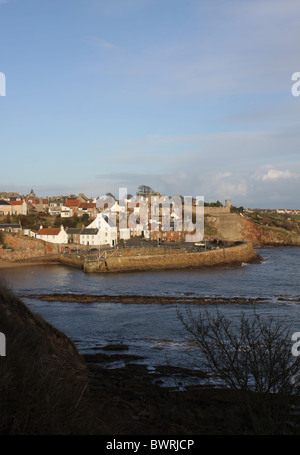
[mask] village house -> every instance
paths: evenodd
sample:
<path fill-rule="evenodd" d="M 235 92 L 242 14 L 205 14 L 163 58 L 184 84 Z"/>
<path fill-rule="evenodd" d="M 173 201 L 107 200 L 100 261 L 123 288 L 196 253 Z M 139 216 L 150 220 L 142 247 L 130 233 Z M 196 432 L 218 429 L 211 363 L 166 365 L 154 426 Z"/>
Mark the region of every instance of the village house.
<path fill-rule="evenodd" d="M 9 202 L 2 199 L 1 201 L 0 199 L 0 216 L 11 215 L 12 215 L 12 206 Z"/>
<path fill-rule="evenodd" d="M 101 237 L 99 229 L 95 228 L 85 228 L 81 230 L 80 235 L 80 243 L 81 245 L 85 245 L 98 246 L 102 244 L 101 241 Z"/>
<path fill-rule="evenodd" d="M 71 208 L 75 209 L 73 208 L 78 208 L 78 207 L 80 203 L 79 199 L 75 197 L 70 197 L 69 199 L 68 197 L 64 205 L 65 205 L 65 207 Z"/>
<path fill-rule="evenodd" d="M 12 207 L 12 214 L 15 215 L 27 215 L 28 211 L 27 205 L 26 201 L 20 200 L 11 200 L 10 203 Z"/>
<path fill-rule="evenodd" d="M 128 227 L 130 230 L 130 235 L 131 237 L 142 236 L 143 234 L 144 229 L 143 225 L 138 221 L 140 220 L 135 220 L 135 222 L 134 222 L 130 220 L 128 222 Z"/>
<path fill-rule="evenodd" d="M 118 234 L 116 225 L 111 221 L 108 217 L 101 213 L 99 213 L 95 219 L 91 224 L 87 226 L 88 229 L 93 228 L 98 229 L 97 237 L 93 240 L 99 241 L 98 245 L 107 245 L 114 246 L 117 244 L 117 240 Z"/>
<path fill-rule="evenodd" d="M 22 199 L 20 195 L 18 193 L 14 192 L 1 192 L 0 195 L 0 199 L 3 199 L 8 201 L 13 200 L 20 200 Z"/>
<path fill-rule="evenodd" d="M 78 197 L 76 198 L 78 199 L 80 203 L 85 203 L 90 202 L 88 197 L 86 197 L 83 193 L 79 193 Z M 76 196 L 71 195 L 74 197 Z"/>
<path fill-rule="evenodd" d="M 95 218 L 99 212 L 97 208 L 96 207 L 96 203 L 87 202 L 83 202 L 78 204 L 78 216 L 81 216 L 86 213 L 87 214 L 92 218 Z"/>
<path fill-rule="evenodd" d="M 17 224 L 12 224 L 6 223 L 8 224 L 0 224 L 0 230 L 2 231 L 6 231 L 10 233 L 20 233 L 22 232 L 22 228 L 21 225 Z"/>
<path fill-rule="evenodd" d="M 31 211 L 42 212 L 47 212 L 48 210 L 49 204 L 49 200 L 46 198 L 28 197 L 26 201 L 28 205 L 31 209 Z"/>
<path fill-rule="evenodd" d="M 68 236 L 65 230 L 63 225 L 62 224 L 60 228 L 43 228 L 42 225 L 37 233 L 37 238 L 45 241 L 50 243 L 61 244 L 67 244 L 68 242 Z"/>
<path fill-rule="evenodd" d="M 30 237 L 37 238 L 37 233 L 38 235 L 39 230 L 35 229 L 29 229 L 28 232 L 28 234 Z"/>
<path fill-rule="evenodd" d="M 49 207 L 49 210 L 48 208 L 49 215 L 54 216 L 59 216 L 61 215 L 61 211 L 62 207 Z"/>
<path fill-rule="evenodd" d="M 69 218 L 73 216 L 73 209 L 71 207 L 63 206 L 61 207 L 60 216 L 63 218 Z"/>
<path fill-rule="evenodd" d="M 49 198 L 49 207 L 60 207 L 64 205 L 64 198 L 62 197 L 52 197 L 54 198 Z"/>
<path fill-rule="evenodd" d="M 66 232 L 68 236 L 68 243 L 71 244 L 80 244 L 80 234 L 82 230 L 82 228 L 68 228 L 67 227 Z"/>

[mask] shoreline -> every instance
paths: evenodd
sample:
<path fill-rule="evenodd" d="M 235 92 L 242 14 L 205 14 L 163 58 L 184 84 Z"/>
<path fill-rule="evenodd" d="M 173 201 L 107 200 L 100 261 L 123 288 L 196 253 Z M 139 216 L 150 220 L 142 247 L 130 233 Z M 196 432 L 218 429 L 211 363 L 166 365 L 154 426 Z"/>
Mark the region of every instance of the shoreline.
<path fill-rule="evenodd" d="M 42 265 L 44 266 L 57 265 L 71 267 L 76 266 L 70 262 L 64 261 L 64 256 L 54 259 L 52 254 L 52 259 L 43 257 L 39 259 L 38 257 L 34 260 L 30 258 L 19 261 L 12 261 L 0 260 L 0 270 L 32 266 L 38 266 Z M 259 263 L 263 261 L 259 254 L 257 254 L 255 250 L 259 249 L 263 249 L 285 247 L 283 248 L 291 247 L 296 248 L 300 246 L 300 245 L 290 244 L 252 244 L 254 253 L 252 258 L 246 258 L 245 261 L 232 260 L 225 263 L 221 261 L 219 262 L 208 265 L 206 264 L 201 265 L 199 264 L 197 268 L 201 268 L 205 267 L 216 268 L 230 265 L 235 266 L 240 266 L 244 262 L 251 264 L 252 263 Z M 132 272 L 149 271 L 166 271 L 166 268 L 162 267 L 149 268 L 144 269 L 139 267 L 138 269 L 126 270 L 126 273 Z M 178 266 L 174 265 L 168 270 L 181 270 L 185 268 L 186 270 L 196 268 L 194 267 L 180 267 L 178 263 Z M 110 271 L 113 273 L 123 273 L 125 270 L 116 270 Z M 118 258 L 119 260 L 123 258 Z M 140 259 L 140 256 L 137 258 Z"/>
<path fill-rule="evenodd" d="M 0 270 L 5 269 L 17 268 L 24 267 L 32 266 L 45 265 L 61 265 L 61 263 L 57 262 L 51 262 L 39 261 L 33 262 L 27 261 L 29 262 L 7 261 L 0 261 Z"/>

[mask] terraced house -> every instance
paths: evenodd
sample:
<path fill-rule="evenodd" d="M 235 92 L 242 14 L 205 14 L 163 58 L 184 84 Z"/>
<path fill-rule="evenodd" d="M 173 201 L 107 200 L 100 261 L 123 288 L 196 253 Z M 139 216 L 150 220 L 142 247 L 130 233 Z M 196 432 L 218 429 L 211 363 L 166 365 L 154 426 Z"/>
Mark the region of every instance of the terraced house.
<path fill-rule="evenodd" d="M 0 216 L 7 215 L 12 215 L 12 206 L 9 202 L 4 200 L 0 200 Z"/>
<path fill-rule="evenodd" d="M 10 201 L 10 203 L 12 206 L 12 214 L 19 215 L 26 215 L 28 214 L 28 210 L 26 201 L 22 200 L 21 201 L 15 200 L 17 201 Z"/>
<path fill-rule="evenodd" d="M 68 236 L 65 230 L 63 225 L 62 224 L 60 228 L 43 228 L 42 225 L 37 233 L 36 239 L 37 238 L 43 240 L 50 243 L 61 244 L 67 244 L 68 242 Z"/>

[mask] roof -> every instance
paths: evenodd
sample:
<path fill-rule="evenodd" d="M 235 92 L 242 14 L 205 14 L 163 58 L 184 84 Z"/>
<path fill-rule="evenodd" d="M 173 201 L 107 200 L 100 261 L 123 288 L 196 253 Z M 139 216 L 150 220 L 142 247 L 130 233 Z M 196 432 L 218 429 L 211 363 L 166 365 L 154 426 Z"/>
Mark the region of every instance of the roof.
<path fill-rule="evenodd" d="M 83 235 L 96 235 L 98 233 L 98 229 L 96 228 L 86 228 L 82 229 L 82 230 L 80 234 Z"/>
<path fill-rule="evenodd" d="M 22 229 L 20 225 L 16 224 L 0 224 L 0 229 L 14 228 L 15 229 Z"/>
<path fill-rule="evenodd" d="M 111 219 L 107 216 L 102 216 L 105 221 L 110 225 L 108 226 L 115 228 L 116 226 Z"/>
<path fill-rule="evenodd" d="M 81 233 L 82 229 L 83 228 L 67 228 L 66 230 L 67 234 L 77 234 Z"/>
<path fill-rule="evenodd" d="M 19 205 L 23 205 L 24 201 L 20 200 L 22 201 L 10 201 L 11 206 L 12 205 L 16 205 L 14 206 Z"/>
<path fill-rule="evenodd" d="M 79 204 L 79 200 L 77 199 L 68 199 L 65 204 L 66 207 L 77 207 Z"/>
<path fill-rule="evenodd" d="M 96 203 L 80 203 L 79 206 L 79 208 L 94 208 L 96 207 Z"/>
<path fill-rule="evenodd" d="M 0 200 L 0 205 L 12 205 L 10 203 L 4 200 Z"/>
<path fill-rule="evenodd" d="M 38 235 L 58 235 L 61 231 L 61 229 L 59 228 L 43 228 L 38 231 Z"/>

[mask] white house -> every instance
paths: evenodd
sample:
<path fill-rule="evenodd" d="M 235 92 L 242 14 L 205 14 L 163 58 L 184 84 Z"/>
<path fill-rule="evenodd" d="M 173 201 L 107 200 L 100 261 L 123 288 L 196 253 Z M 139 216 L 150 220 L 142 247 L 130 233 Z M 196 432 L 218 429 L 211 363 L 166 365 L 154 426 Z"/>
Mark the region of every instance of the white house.
<path fill-rule="evenodd" d="M 131 233 L 130 228 L 120 228 L 119 231 L 120 239 L 127 240 L 129 240 L 131 236 Z"/>
<path fill-rule="evenodd" d="M 49 209 L 48 210 L 50 215 L 53 216 L 57 216 L 61 214 L 61 207 L 56 207 L 52 206 L 54 207 L 49 207 Z"/>
<path fill-rule="evenodd" d="M 65 217 L 63 218 L 68 218 L 73 216 L 73 211 L 71 207 L 62 206 L 61 208 L 61 212 L 60 214 L 62 218 Z"/>
<path fill-rule="evenodd" d="M 80 233 L 80 244 L 83 245 L 97 246 L 101 245 L 101 237 L 99 229 L 95 228 L 91 228 L 87 227 L 87 228 L 82 229 Z"/>
<path fill-rule="evenodd" d="M 41 225 L 40 229 L 37 233 L 36 239 L 37 238 L 43 240 L 50 243 L 61 244 L 67 244 L 68 242 L 68 236 L 62 224 L 60 228 L 43 228 Z"/>
<path fill-rule="evenodd" d="M 86 227 L 89 229 L 93 228 L 98 229 L 97 238 L 93 239 L 99 241 L 98 245 L 106 245 L 115 246 L 117 243 L 117 228 L 115 224 L 103 213 L 99 213 L 95 219 L 91 224 Z"/>

